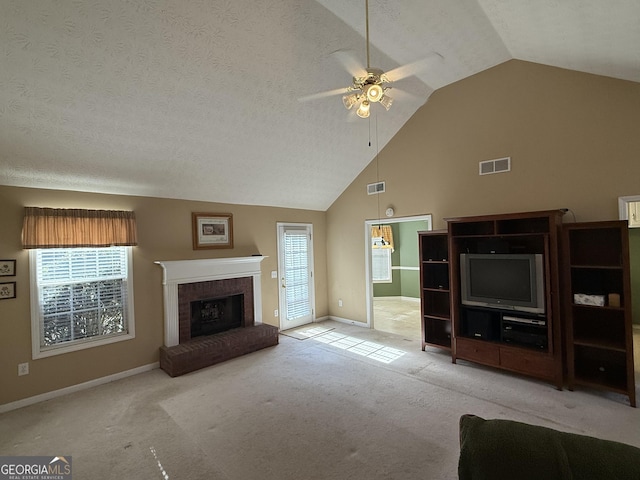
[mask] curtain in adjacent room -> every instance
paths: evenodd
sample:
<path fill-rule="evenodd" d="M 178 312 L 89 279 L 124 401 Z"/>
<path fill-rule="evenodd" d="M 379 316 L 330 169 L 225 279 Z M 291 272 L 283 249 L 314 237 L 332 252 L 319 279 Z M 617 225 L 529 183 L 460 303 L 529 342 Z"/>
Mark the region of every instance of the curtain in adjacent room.
<path fill-rule="evenodd" d="M 388 248 L 394 251 L 394 243 L 392 229 L 391 225 L 381 225 L 377 226 L 371 226 L 371 237 L 375 239 L 376 238 L 382 238 L 384 242 L 382 245 L 378 244 L 379 245 L 374 244 L 372 248 Z"/>
<path fill-rule="evenodd" d="M 119 211 L 25 207 L 22 236 L 23 249 L 48 248 L 91 247 L 126 246 L 137 246 L 137 236 L 135 214 L 131 211 Z"/>

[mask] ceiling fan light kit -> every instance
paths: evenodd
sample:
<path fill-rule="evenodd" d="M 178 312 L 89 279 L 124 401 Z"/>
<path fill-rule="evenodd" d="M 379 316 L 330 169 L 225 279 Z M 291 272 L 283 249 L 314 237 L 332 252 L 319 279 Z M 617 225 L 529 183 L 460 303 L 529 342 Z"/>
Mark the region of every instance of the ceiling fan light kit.
<path fill-rule="evenodd" d="M 385 93 L 392 87 L 383 85 L 391 82 L 381 70 L 367 66 L 366 75 L 359 77 L 353 77 L 353 83 L 347 90 L 356 93 L 351 93 L 343 96 L 343 102 L 346 108 L 350 109 L 356 104 L 360 102 L 360 107 L 357 111 L 358 116 L 362 118 L 368 118 L 370 113 L 370 103 L 381 103 L 385 108 L 388 111 L 393 101 L 394 100 Z M 367 50 L 369 47 L 369 43 L 367 38 Z"/>

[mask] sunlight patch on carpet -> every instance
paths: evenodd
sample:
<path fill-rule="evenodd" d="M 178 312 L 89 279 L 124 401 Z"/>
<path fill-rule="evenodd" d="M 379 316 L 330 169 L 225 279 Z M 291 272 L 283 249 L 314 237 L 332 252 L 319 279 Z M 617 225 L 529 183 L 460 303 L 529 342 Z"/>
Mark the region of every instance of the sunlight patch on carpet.
<path fill-rule="evenodd" d="M 280 334 L 300 340 L 306 340 L 333 330 L 332 328 L 318 326 L 315 327 L 300 329 L 301 328 L 282 331 L 281 330 Z"/>
<path fill-rule="evenodd" d="M 303 336 L 311 338 L 319 335 L 324 334 L 332 330 L 333 330 L 333 328 L 321 327 L 315 327 L 300 331 L 298 333 Z"/>
<path fill-rule="evenodd" d="M 336 332 L 330 332 L 313 337 L 313 339 L 320 342 L 384 363 L 389 364 L 407 353 L 401 350 L 385 346 L 384 345 L 364 340 L 356 337 L 340 334 Z"/>

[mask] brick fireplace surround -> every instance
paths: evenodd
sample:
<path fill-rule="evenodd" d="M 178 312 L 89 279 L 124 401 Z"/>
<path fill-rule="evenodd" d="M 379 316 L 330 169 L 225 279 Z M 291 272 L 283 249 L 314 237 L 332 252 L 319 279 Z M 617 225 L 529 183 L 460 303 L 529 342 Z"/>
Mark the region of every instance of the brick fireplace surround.
<path fill-rule="evenodd" d="M 260 263 L 265 256 L 177 261 L 156 261 L 163 269 L 163 279 L 165 334 L 165 343 L 160 349 L 160 367 L 172 377 L 177 376 L 271 346 L 278 344 L 278 328 L 261 322 L 261 276 Z M 240 327 L 211 335 L 191 337 L 191 301 L 219 298 L 238 294 L 243 294 L 243 319 Z"/>

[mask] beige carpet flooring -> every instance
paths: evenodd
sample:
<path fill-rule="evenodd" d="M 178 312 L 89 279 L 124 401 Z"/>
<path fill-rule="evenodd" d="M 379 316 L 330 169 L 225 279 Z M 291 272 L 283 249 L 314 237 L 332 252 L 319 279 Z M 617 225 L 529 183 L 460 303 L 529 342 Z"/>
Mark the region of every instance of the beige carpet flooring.
<path fill-rule="evenodd" d="M 173 379 L 158 369 L 0 415 L 0 455 L 72 455 L 74 479 L 286 480 L 317 479 L 456 479 L 457 475 L 459 416 L 470 412 L 488 418 L 506 418 L 619 441 L 640 447 L 640 409 L 630 408 L 623 396 L 591 391 L 558 391 L 552 385 L 463 362 L 452 364 L 449 355 L 434 350 L 421 351 L 420 342 L 397 335 L 333 322 L 322 322 L 329 331 L 304 340 L 281 334 L 280 345 Z M 397 352 L 392 360 L 382 352 Z"/>

